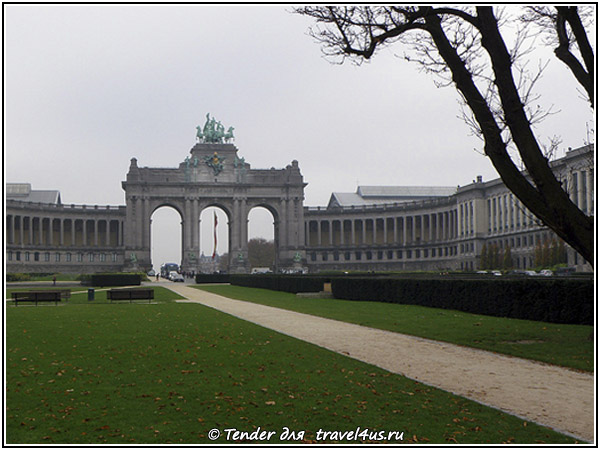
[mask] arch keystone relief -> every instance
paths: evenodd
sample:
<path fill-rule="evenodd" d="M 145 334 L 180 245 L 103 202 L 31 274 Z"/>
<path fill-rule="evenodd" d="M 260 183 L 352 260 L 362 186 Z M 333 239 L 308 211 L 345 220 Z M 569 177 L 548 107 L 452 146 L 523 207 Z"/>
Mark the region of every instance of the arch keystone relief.
<path fill-rule="evenodd" d="M 152 214 L 160 207 L 169 206 L 178 211 L 182 218 L 182 271 L 199 271 L 197 265 L 200 252 L 199 231 L 200 214 L 206 207 L 217 206 L 225 212 L 229 223 L 229 253 L 230 273 L 249 273 L 248 250 L 248 215 L 251 209 L 258 206 L 265 207 L 273 214 L 276 251 L 275 270 L 297 269 L 305 265 L 303 200 L 305 185 L 296 160 L 284 169 L 252 169 L 243 157 L 238 156 L 238 149 L 228 141 L 232 135 L 232 128 L 219 140 L 217 135 L 211 133 L 211 119 L 207 116 L 209 127 L 205 127 L 197 136 L 200 141 L 190 151 L 190 155 L 176 168 L 159 168 L 139 167 L 136 159 L 132 158 L 126 180 L 121 183 L 126 194 L 125 247 L 125 270 L 148 270 L 152 267 L 150 226 Z M 209 135 L 209 139 L 199 137 Z"/>

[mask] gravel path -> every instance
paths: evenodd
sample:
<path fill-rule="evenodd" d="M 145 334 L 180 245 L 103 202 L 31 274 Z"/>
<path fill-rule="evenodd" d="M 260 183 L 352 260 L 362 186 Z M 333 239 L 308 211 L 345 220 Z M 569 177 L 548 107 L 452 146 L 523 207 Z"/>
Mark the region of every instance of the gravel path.
<path fill-rule="evenodd" d="M 431 340 L 396 333 L 227 298 L 182 285 L 164 285 L 186 298 L 185 302 L 196 302 L 262 326 L 377 366 L 389 371 L 479 402 L 523 418 L 552 428 L 589 442 L 594 442 L 595 422 L 595 381 L 593 375 L 537 362 Z"/>

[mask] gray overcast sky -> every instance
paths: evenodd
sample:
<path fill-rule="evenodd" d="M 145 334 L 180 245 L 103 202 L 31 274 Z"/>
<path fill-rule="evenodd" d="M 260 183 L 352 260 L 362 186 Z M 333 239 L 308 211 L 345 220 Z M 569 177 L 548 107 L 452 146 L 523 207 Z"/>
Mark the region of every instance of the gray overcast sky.
<path fill-rule="evenodd" d="M 329 64 L 306 32 L 312 20 L 290 13 L 290 5 L 81 5 L 4 4 L 4 164 L 6 182 L 31 182 L 34 189 L 58 189 L 65 203 L 125 204 L 122 187 L 132 156 L 144 167 L 177 167 L 195 143 L 195 126 L 203 125 L 207 112 L 235 131 L 235 145 L 253 168 L 283 168 L 296 158 L 307 183 L 305 206 L 326 205 L 332 191 L 353 192 L 360 185 L 465 185 L 481 174 L 487 180 L 498 177 L 489 161 L 478 153 L 483 145 L 459 118 L 458 95 L 453 87 L 436 88 L 431 77 L 393 53 L 402 55 L 402 48 L 393 47 L 362 66 Z M 561 135 L 564 148 L 582 146 L 586 137 L 586 122 L 594 124 L 591 112 L 568 71 L 548 51 L 541 56 L 551 60 L 540 87 L 543 105 L 553 105 L 562 112 L 547 119 L 539 129 L 539 136 Z"/>

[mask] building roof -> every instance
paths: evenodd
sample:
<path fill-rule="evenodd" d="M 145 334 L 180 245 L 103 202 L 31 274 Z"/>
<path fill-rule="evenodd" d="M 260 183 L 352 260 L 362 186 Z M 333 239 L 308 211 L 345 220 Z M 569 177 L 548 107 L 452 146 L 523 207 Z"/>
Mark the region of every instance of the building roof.
<path fill-rule="evenodd" d="M 7 183 L 5 186 L 5 195 L 7 200 L 14 200 L 26 202 L 44 203 L 51 204 L 61 204 L 61 199 L 60 192 L 56 190 L 33 190 L 30 183 Z"/>
<path fill-rule="evenodd" d="M 356 193 L 344 193 L 334 192 L 332 194 L 327 208 L 377 205 L 399 203 L 453 195 L 457 191 L 457 187 L 445 187 L 433 186 L 429 187 L 409 186 L 358 186 Z"/>

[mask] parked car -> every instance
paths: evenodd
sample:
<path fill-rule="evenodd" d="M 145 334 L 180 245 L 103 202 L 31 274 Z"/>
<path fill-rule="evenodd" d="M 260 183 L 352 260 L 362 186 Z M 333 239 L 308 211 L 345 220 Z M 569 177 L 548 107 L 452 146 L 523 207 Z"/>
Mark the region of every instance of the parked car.
<path fill-rule="evenodd" d="M 567 276 L 572 274 L 576 272 L 576 269 L 573 267 L 558 267 L 556 271 L 556 275 L 561 276 Z"/>
<path fill-rule="evenodd" d="M 553 274 L 552 270 L 546 269 L 542 270 L 540 272 L 541 277 L 542 276 L 553 276 Z"/>
<path fill-rule="evenodd" d="M 497 270 L 495 270 L 491 272 L 494 276 L 502 276 L 502 272 Z"/>
<path fill-rule="evenodd" d="M 147 274 L 149 277 L 153 277 L 156 276 L 156 272 L 152 269 L 150 271 L 149 270 Z"/>
<path fill-rule="evenodd" d="M 176 272 L 171 275 L 170 280 L 174 282 L 183 282 L 185 281 L 183 276 L 180 274 Z"/>

